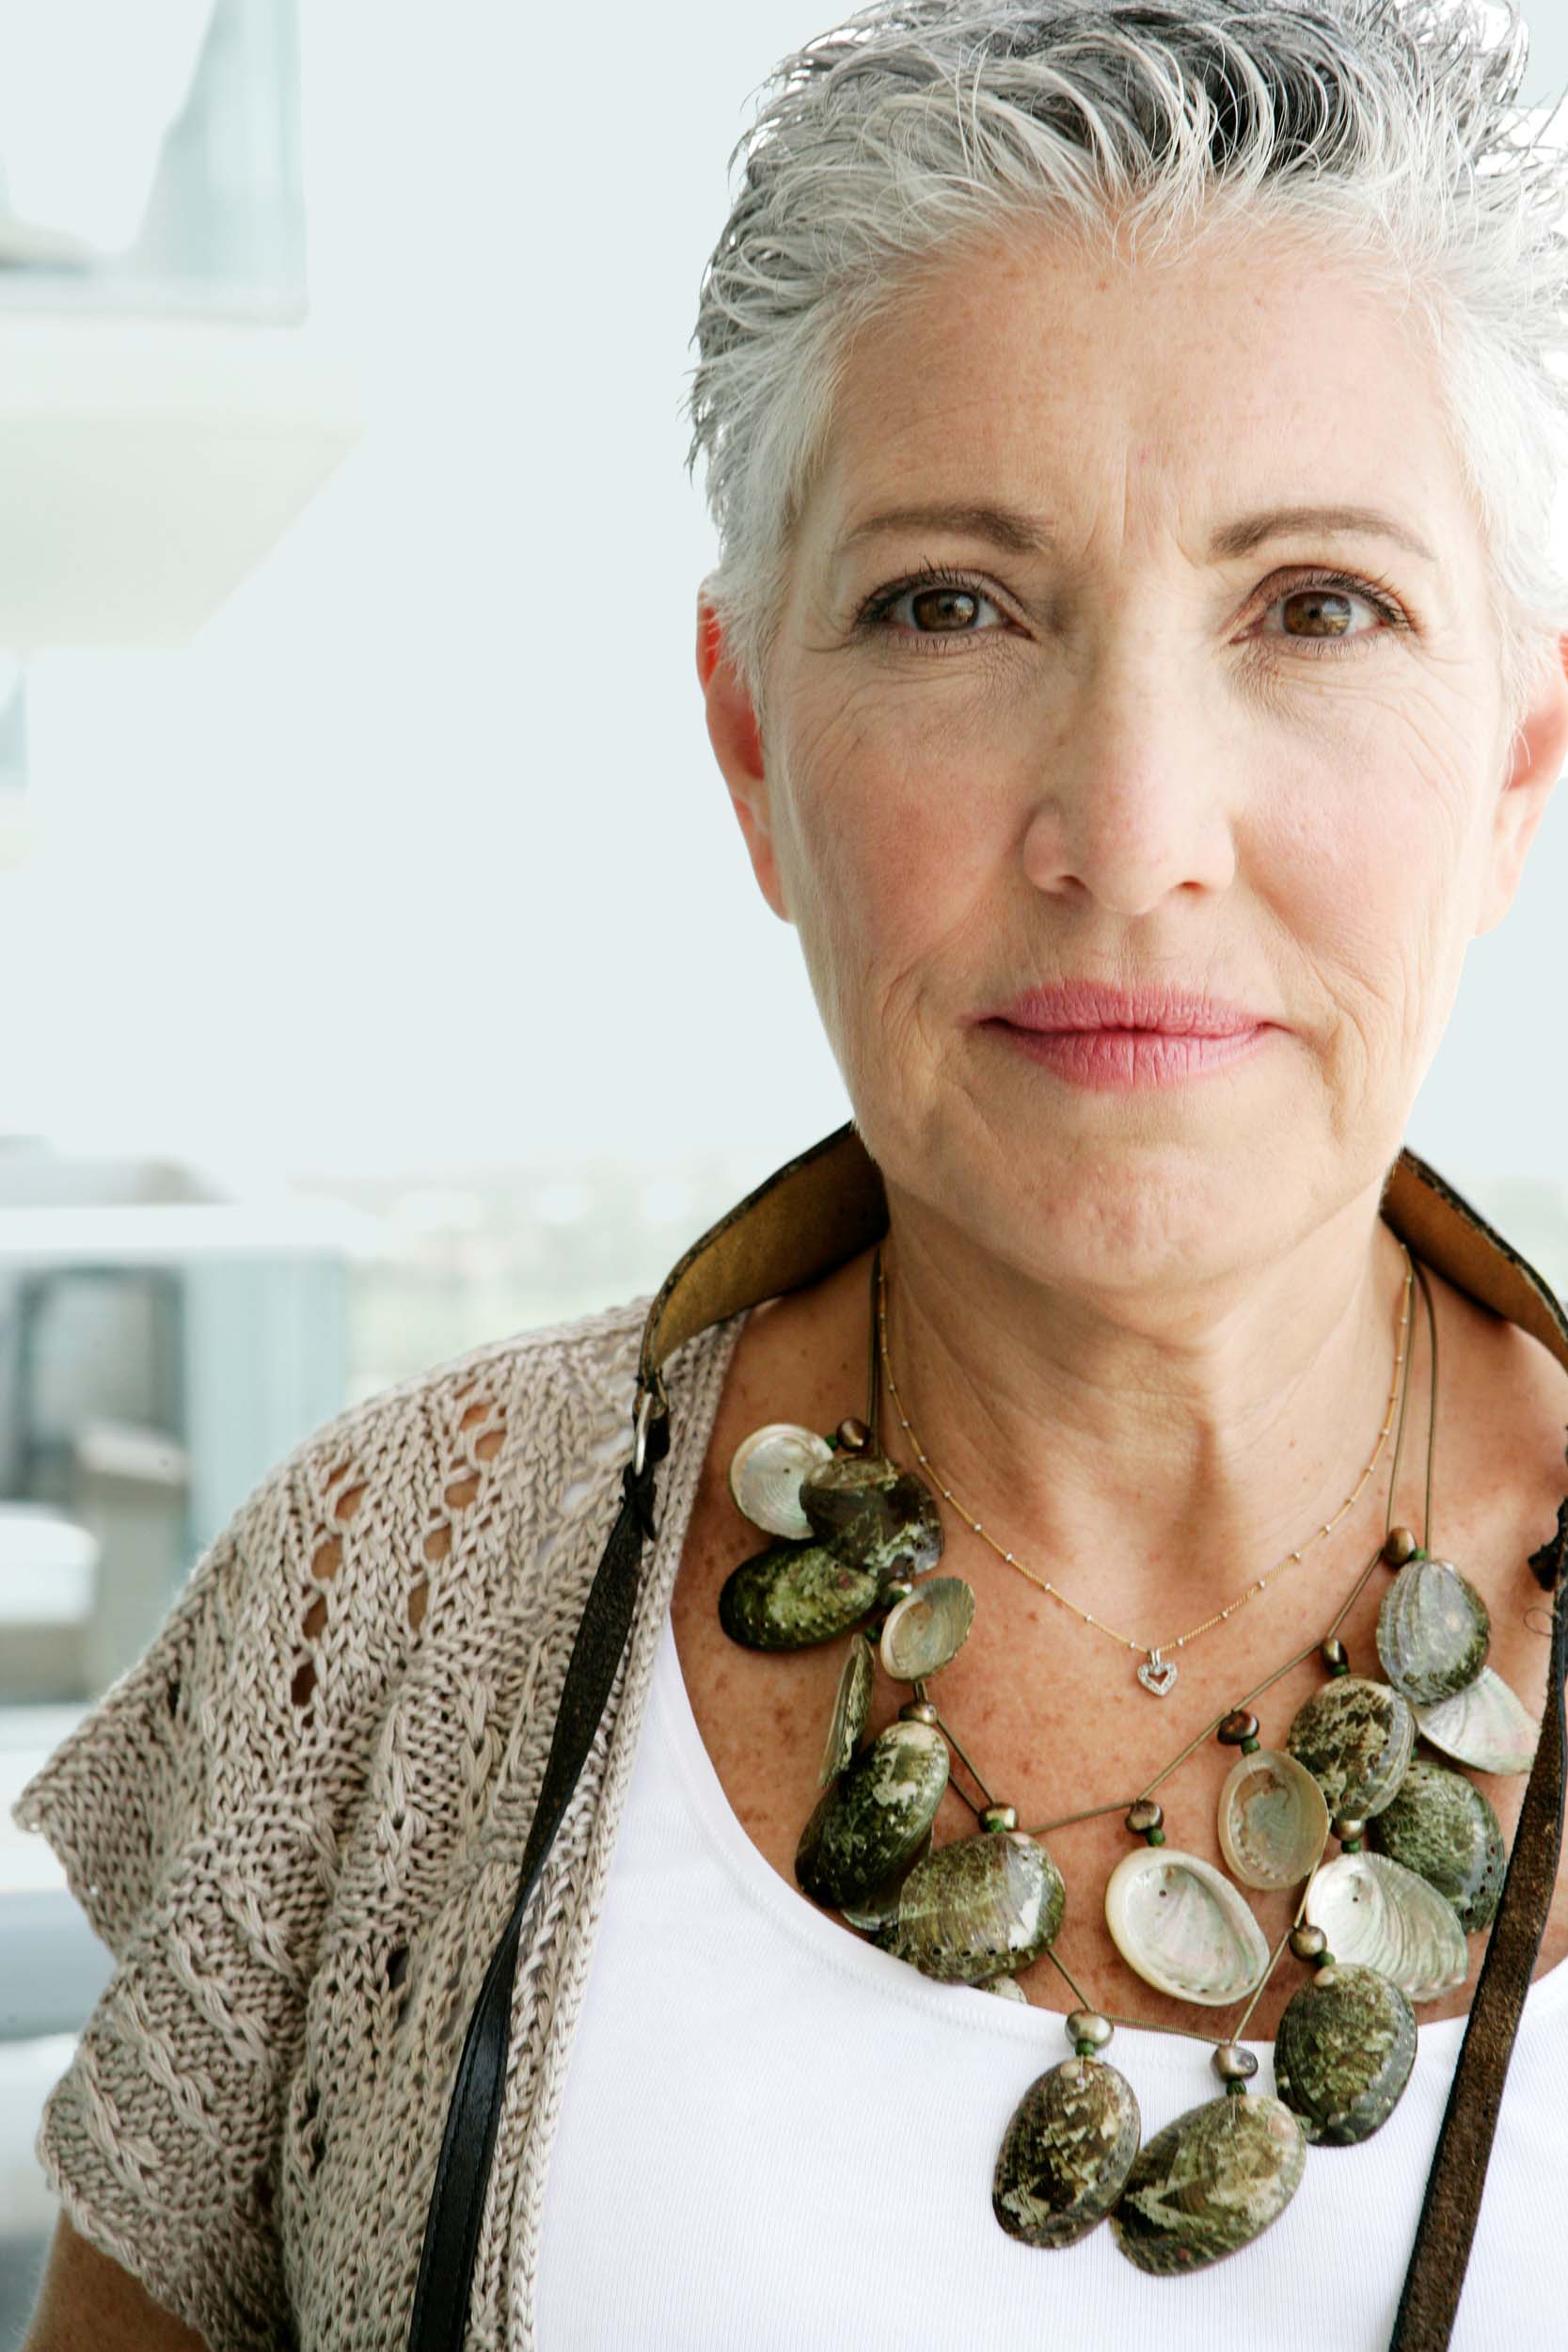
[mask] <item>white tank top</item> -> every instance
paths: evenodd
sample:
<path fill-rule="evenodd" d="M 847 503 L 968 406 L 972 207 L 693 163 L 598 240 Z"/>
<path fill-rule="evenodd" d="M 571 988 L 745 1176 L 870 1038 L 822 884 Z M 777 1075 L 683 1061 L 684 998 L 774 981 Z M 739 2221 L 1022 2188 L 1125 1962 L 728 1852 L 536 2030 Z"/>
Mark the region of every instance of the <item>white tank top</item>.
<path fill-rule="evenodd" d="M 1211 2352 L 1223 2344 L 1283 2352 L 1386 2352 L 1465 2018 L 1418 2022 L 1418 2052 L 1403 2094 L 1381 2130 L 1356 2147 L 1308 2146 L 1303 2181 L 1284 2214 L 1250 2247 L 1194 2275 L 1150 2279 L 1117 2250 L 1107 2223 L 1065 2250 L 1032 2249 L 1004 2233 L 990 2212 L 991 2168 L 1008 2115 L 1033 2076 L 1068 2055 L 1061 2016 L 966 1986 L 940 1984 L 855 1935 L 785 1883 L 753 1847 L 730 1806 L 693 1718 L 667 1615 L 568 2065 L 545 2193 L 536 2312 L 541 2352 L 950 2352 L 978 2344 L 1052 2347 L 1053 2352 Z M 1449 2352 L 1560 2352 L 1568 2344 L 1568 2262 L 1557 2208 L 1568 2161 L 1568 1963 L 1530 1987 L 1514 2047 Z M 1219 2091 L 1202 2047 L 1178 2036 L 1117 2026 L 1108 2054 L 1135 2091 L 1145 2137 Z M 1272 2042 L 1257 2042 L 1259 2090 L 1274 2091 Z"/>

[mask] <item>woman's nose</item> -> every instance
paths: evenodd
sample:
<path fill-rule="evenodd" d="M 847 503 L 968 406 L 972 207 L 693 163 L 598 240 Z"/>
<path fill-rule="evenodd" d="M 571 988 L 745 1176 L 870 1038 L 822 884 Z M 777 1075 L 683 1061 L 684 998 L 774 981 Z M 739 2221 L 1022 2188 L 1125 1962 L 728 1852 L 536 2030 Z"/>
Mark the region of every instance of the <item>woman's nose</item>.
<path fill-rule="evenodd" d="M 1105 677 L 1087 694 L 1036 789 L 1024 818 L 1022 853 L 1025 871 L 1037 889 L 1063 895 L 1085 894 L 1111 912 L 1129 917 L 1146 914 L 1178 889 L 1223 890 L 1236 874 L 1235 803 L 1223 768 L 1196 716 L 1183 714 L 1179 697 L 1122 672 L 1117 685 Z"/>

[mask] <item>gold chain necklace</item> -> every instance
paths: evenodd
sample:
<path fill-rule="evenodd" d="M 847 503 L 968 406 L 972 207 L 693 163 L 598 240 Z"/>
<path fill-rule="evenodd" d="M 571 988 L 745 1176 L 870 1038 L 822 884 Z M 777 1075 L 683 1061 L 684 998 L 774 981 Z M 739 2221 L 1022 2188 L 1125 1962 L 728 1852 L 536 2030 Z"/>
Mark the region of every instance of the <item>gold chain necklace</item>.
<path fill-rule="evenodd" d="M 1414 1271 L 1409 1250 L 1402 1241 L 1405 1276 L 1394 1372 L 1386 1416 L 1373 1454 L 1351 1494 L 1331 1519 L 1303 1547 L 1291 1551 L 1223 1610 L 1177 1639 L 1152 1647 L 1117 1631 L 1083 1609 L 1002 1546 L 948 1485 L 922 1444 L 902 1403 L 888 1351 L 885 1270 L 879 1251 L 877 1263 L 877 1331 L 881 1362 L 895 1413 L 922 1468 L 934 1478 L 940 1492 L 1004 1562 L 1041 1590 L 1074 1611 L 1086 1623 L 1145 1656 L 1136 1670 L 1139 1683 L 1156 1696 L 1164 1696 L 1176 1683 L 1178 1670 L 1175 1657 L 1164 1655 L 1167 1648 L 1175 1652 L 1227 1618 L 1329 1533 L 1357 1500 L 1379 1459 L 1391 1427 L 1409 1327 Z"/>

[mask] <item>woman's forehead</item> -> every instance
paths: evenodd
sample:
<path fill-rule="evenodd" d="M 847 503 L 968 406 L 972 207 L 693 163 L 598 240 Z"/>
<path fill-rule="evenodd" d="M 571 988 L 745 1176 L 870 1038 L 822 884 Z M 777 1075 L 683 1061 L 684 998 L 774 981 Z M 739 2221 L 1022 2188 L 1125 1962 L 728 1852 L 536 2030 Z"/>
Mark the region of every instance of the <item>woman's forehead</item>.
<path fill-rule="evenodd" d="M 864 548 L 877 515 L 965 501 L 1087 525 L 1104 498 L 1127 494 L 1149 512 L 1173 502 L 1183 523 L 1216 532 L 1266 505 L 1324 503 L 1392 509 L 1430 555 L 1458 483 L 1446 438 L 1434 358 L 1416 321 L 1344 262 L 1307 263 L 1261 239 L 1255 251 L 1198 250 L 1180 262 L 1108 263 L 1024 232 L 934 271 L 852 342 L 839 381 L 817 484 L 818 553 L 836 565 Z"/>

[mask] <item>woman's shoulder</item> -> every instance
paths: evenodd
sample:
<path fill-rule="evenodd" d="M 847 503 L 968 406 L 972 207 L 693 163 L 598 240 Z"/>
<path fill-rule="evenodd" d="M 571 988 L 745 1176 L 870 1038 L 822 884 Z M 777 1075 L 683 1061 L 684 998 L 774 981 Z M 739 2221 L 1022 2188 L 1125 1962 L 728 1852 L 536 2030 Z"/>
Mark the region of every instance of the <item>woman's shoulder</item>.
<path fill-rule="evenodd" d="M 379 1390 L 312 1429 L 276 1467 L 273 1476 L 293 1475 L 309 1465 L 350 1450 L 371 1464 L 407 1462 L 404 1442 L 414 1432 L 428 1445 L 451 1425 L 459 1431 L 478 1423 L 488 1402 L 528 1432 L 554 1411 L 615 1410 L 627 1407 L 649 1297 L 643 1296 L 480 1343 Z"/>
<path fill-rule="evenodd" d="M 402 1507 L 414 1501 L 461 1509 L 473 1500 L 468 1482 L 489 1473 L 525 1502 L 537 1471 L 566 1472 L 613 1441 L 624 1454 L 629 1441 L 638 1350 L 649 1301 L 644 1296 L 481 1343 L 385 1387 L 316 1426 L 277 1463 L 243 1508 L 253 1508 L 287 1486 L 339 1522 L 356 1517 L 375 1498 Z"/>
<path fill-rule="evenodd" d="M 277 1463 L 245 1508 L 289 1558 L 259 1562 L 263 1597 L 274 1603 L 303 1591 L 315 1604 L 301 1611 L 296 1639 L 307 1648 L 330 1643 L 387 1667 L 402 1664 L 431 1612 L 449 1617 L 522 1597 L 535 1565 L 568 1573 L 575 1528 L 589 1535 L 616 1494 L 620 1466 L 629 1448 L 638 1351 L 649 1300 L 641 1297 L 478 1344 L 388 1386 L 316 1427 Z"/>

